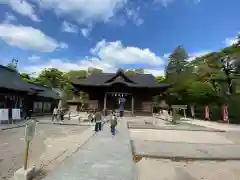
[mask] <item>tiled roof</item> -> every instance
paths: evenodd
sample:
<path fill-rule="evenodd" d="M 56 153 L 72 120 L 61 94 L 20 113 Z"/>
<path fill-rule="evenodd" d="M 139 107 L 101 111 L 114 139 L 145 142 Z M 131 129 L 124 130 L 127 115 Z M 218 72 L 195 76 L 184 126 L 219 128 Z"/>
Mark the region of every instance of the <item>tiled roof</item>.
<path fill-rule="evenodd" d="M 14 70 L 11 69 L 7 67 L 0 65 L 0 87 L 13 90 L 20 91 L 30 92 L 32 91 L 27 82 L 23 81 L 19 73 Z"/>
<path fill-rule="evenodd" d="M 37 96 L 42 97 L 50 98 L 55 99 L 60 99 L 60 96 L 51 88 L 50 87 L 35 83 L 29 83 L 29 86 L 30 84 L 33 88 L 38 89 L 40 90 L 37 92 Z"/>
<path fill-rule="evenodd" d="M 160 84 L 156 82 L 155 77 L 151 74 L 137 74 L 131 75 L 133 74 L 126 74 L 122 72 L 124 71 L 119 71 L 116 73 L 95 73 L 91 75 L 85 79 L 77 80 L 79 79 L 74 80 L 72 83 L 76 85 L 89 86 L 109 86 L 115 83 L 122 83 L 132 87 L 167 87 L 170 85 L 164 84 Z"/>
<path fill-rule="evenodd" d="M 10 68 L 0 65 L 0 88 L 3 88 L 16 91 L 20 91 L 29 92 L 32 94 L 36 94 L 37 96 L 50 98 L 55 99 L 60 99 L 59 95 L 49 87 L 44 86 L 39 84 L 33 83 L 28 83 L 23 80 L 18 72 Z"/>

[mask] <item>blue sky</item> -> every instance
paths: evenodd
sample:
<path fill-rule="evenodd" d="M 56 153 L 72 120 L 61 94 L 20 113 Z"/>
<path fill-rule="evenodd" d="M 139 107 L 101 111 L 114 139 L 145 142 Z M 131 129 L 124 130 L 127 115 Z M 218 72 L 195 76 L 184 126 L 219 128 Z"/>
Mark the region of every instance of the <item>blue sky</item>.
<path fill-rule="evenodd" d="M 192 59 L 197 56 L 200 56 L 208 52 L 215 51 L 235 42 L 235 38 L 240 30 L 240 22 L 238 22 L 240 1 L 236 0 L 148 0 L 31 0 L 0 0 L 0 64 L 5 64 L 11 61 L 13 57 L 19 60 L 19 67 L 20 71 L 32 73 L 39 73 L 42 69 L 54 67 L 64 71 L 83 69 L 90 67 L 100 68 L 107 72 L 113 72 L 120 68 L 144 68 L 146 73 L 152 73 L 155 75 L 162 75 L 167 62 L 167 55 L 172 52 L 176 46 L 181 45 L 185 47 Z"/>

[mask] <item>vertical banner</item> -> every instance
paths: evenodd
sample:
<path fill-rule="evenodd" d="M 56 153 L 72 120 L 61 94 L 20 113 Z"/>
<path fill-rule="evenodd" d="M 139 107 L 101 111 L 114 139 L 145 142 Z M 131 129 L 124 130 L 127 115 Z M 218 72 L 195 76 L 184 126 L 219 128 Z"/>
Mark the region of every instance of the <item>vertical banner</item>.
<path fill-rule="evenodd" d="M 209 107 L 207 106 L 205 106 L 205 120 L 210 120 L 209 113 Z"/>
<path fill-rule="evenodd" d="M 228 122 L 229 123 L 228 111 L 228 107 L 229 106 L 225 105 L 223 107 L 223 120 L 224 122 Z"/>

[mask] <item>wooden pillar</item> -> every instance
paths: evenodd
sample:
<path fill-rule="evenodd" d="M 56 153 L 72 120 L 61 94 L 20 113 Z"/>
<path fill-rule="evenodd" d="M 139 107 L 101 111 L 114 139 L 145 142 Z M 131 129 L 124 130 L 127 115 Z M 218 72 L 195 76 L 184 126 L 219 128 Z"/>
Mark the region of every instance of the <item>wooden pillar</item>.
<path fill-rule="evenodd" d="M 107 97 L 107 93 L 105 93 L 104 98 L 104 111 L 106 109 L 106 105 Z"/>
<path fill-rule="evenodd" d="M 134 115 L 134 96 L 132 94 L 132 115 Z"/>

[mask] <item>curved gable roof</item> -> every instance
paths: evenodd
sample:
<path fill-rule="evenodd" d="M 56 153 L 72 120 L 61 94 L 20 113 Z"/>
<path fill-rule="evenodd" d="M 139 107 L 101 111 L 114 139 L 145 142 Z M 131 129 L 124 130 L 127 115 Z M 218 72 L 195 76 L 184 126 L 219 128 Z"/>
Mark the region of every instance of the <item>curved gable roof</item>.
<path fill-rule="evenodd" d="M 123 70 L 118 70 L 115 75 L 114 73 L 111 78 L 110 78 L 104 83 L 115 83 L 113 82 L 119 83 L 123 82 L 127 83 L 131 83 L 135 84 L 135 82 L 124 73 Z"/>
<path fill-rule="evenodd" d="M 89 76 L 85 79 L 77 79 L 73 81 L 72 82 L 73 85 L 86 86 L 110 86 L 115 83 L 121 83 L 131 87 L 137 87 L 156 88 L 166 88 L 170 86 L 167 84 L 160 84 L 156 82 L 155 77 L 151 74 L 126 74 L 120 74 L 123 75 L 118 77 L 124 77 L 118 79 L 117 77 L 119 72 L 115 73 L 95 73 Z M 128 80 L 132 82 L 125 81 L 123 80 Z"/>

